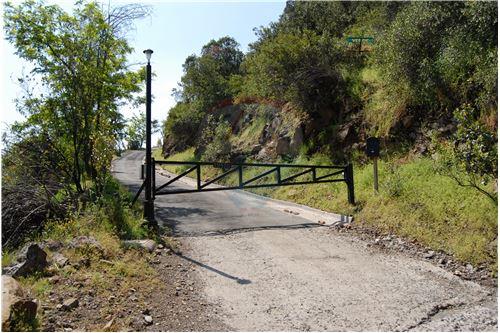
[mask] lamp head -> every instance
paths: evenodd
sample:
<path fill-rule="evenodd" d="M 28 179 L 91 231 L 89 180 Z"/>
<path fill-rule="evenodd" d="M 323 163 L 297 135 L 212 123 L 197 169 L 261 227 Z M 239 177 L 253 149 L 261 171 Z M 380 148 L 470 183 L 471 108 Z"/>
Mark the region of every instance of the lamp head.
<path fill-rule="evenodd" d="M 153 52 L 153 50 L 149 49 L 145 50 L 143 52 L 146 56 L 148 63 L 150 62 L 151 56 Z"/>

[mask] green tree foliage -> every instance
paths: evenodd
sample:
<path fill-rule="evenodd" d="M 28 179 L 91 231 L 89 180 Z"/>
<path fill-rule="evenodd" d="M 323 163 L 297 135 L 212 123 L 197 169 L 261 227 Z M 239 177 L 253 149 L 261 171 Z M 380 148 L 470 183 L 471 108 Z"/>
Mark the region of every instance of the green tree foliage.
<path fill-rule="evenodd" d="M 457 124 L 457 130 L 453 135 L 450 142 L 438 144 L 436 148 L 439 155 L 437 166 L 439 172 L 454 179 L 459 185 L 472 187 L 489 197 L 497 205 L 497 196 L 492 191 L 488 191 L 485 185 L 497 178 L 498 168 L 497 140 L 494 134 L 487 129 L 484 124 L 478 120 L 479 114 L 478 110 L 473 107 L 469 104 L 465 104 L 454 111 L 454 117 Z"/>
<path fill-rule="evenodd" d="M 308 113 L 309 128 L 307 140 L 311 147 L 323 148 L 329 144 L 332 151 L 339 151 L 338 129 L 344 127 L 346 121 L 361 121 L 360 133 L 380 136 L 394 141 L 396 146 L 411 147 L 411 141 L 421 134 L 406 133 L 409 126 L 411 131 L 428 134 L 420 129 L 453 122 L 453 110 L 469 104 L 475 111 L 474 121 L 484 126 L 496 140 L 497 103 L 497 3 L 473 1 L 455 2 L 433 2 L 425 1 L 403 2 L 315 1 L 288 1 L 279 20 L 256 30 L 257 40 L 250 45 L 250 51 L 244 56 L 238 71 L 232 56 L 207 56 L 213 54 L 214 40 L 205 46 L 200 57 L 190 56 L 184 65 L 185 71 L 179 96 L 185 105 L 171 113 L 172 119 L 195 119 L 180 116 L 180 109 L 200 112 L 195 122 L 203 127 L 196 133 L 202 133 L 209 122 L 202 121 L 206 111 L 222 99 L 236 96 L 235 101 L 262 100 L 294 104 L 295 108 Z M 374 37 L 370 52 L 362 53 L 353 52 L 347 41 L 348 36 Z M 460 146 L 481 146 L 471 135 L 464 137 Z M 481 151 L 491 157 L 491 145 L 483 144 Z M 226 64 L 230 71 L 221 71 L 221 58 Z M 481 179 L 482 171 L 469 169 Z M 175 130 L 175 126 L 170 125 L 166 132 Z M 237 44 L 233 40 L 230 44 L 233 50 Z M 188 145 L 196 145 L 193 139 Z"/>
<path fill-rule="evenodd" d="M 310 31 L 305 31 L 299 34 L 281 33 L 274 38 L 263 42 L 256 51 L 248 55 L 243 65 L 245 70 L 244 93 L 250 95 L 291 102 L 308 111 L 313 112 L 326 105 L 333 105 L 343 95 L 345 87 L 337 64 L 341 61 L 343 55 L 339 46 L 326 37 L 317 35 Z"/>
<path fill-rule="evenodd" d="M 49 6 L 40 1 L 27 1 L 17 5 L 5 2 L 3 15 L 5 38 L 15 47 L 17 55 L 30 63 L 33 71 L 18 79 L 26 94 L 17 100 L 18 111 L 26 117 L 25 121 L 14 124 L 8 138 L 4 136 L 5 147 L 2 154 L 2 243 L 9 247 L 15 247 L 34 231 L 39 231 L 49 219 L 64 219 L 71 213 L 79 212 L 81 207 L 101 196 L 109 179 L 109 167 L 118 140 L 123 137 L 124 120 L 118 111 L 119 106 L 129 101 L 139 102 L 133 98 L 140 89 L 144 71 L 134 72 L 127 67 L 127 55 L 132 51 L 124 36 L 133 20 L 147 14 L 147 7 L 132 5 L 114 8 L 105 13 L 97 3 L 78 2 L 73 13 L 69 14 L 56 5 Z"/>
<path fill-rule="evenodd" d="M 30 95 L 19 101 L 19 109 L 28 119 L 16 128 L 22 132 L 33 131 L 47 139 L 61 160 L 60 166 L 62 174 L 67 175 L 65 183 L 72 183 L 78 192 L 84 192 L 86 179 L 101 183 L 103 175 L 107 173 L 115 144 L 119 138 L 125 124 L 118 110 L 120 105 L 133 99 L 133 94 L 140 91 L 140 84 L 143 77 L 142 72 L 129 71 L 125 57 L 132 51 L 123 34 L 132 20 L 147 14 L 147 9 L 141 6 L 128 6 L 115 9 L 105 14 L 97 3 L 77 3 L 73 15 L 66 13 L 57 5 L 48 6 L 36 1 L 28 1 L 18 5 L 6 3 L 4 9 L 4 28 L 6 39 L 16 48 L 16 54 L 33 65 L 32 75 L 38 78 L 41 85 L 42 94 Z"/>
<path fill-rule="evenodd" d="M 146 114 L 143 112 L 141 112 L 137 115 L 133 115 L 128 121 L 126 128 L 126 133 L 127 147 L 134 150 L 141 149 L 146 140 Z M 151 120 L 151 132 L 154 133 L 160 130 L 158 120 Z"/>
<path fill-rule="evenodd" d="M 217 120 L 211 114 L 207 118 L 207 123 L 198 142 L 198 150 L 201 154 L 202 160 L 211 161 L 216 161 L 229 162 L 231 150 L 231 145 L 229 140 L 231 135 L 231 127 L 229 123 L 221 119 Z"/>
<path fill-rule="evenodd" d="M 437 114 L 451 118 L 453 109 L 466 102 L 473 102 L 483 111 L 490 111 L 496 109 L 497 9 L 496 3 L 456 2 L 412 2 L 401 9 L 380 40 L 372 57 L 375 67 L 378 71 L 379 90 L 368 105 L 370 122 L 379 126 L 379 134 L 386 134 L 406 113 L 417 119 L 429 118 Z M 382 112 L 387 113 L 381 117 Z"/>
<path fill-rule="evenodd" d="M 178 89 L 173 91 L 178 100 L 177 104 L 169 110 L 168 118 L 164 125 L 165 141 L 168 148 L 183 149 L 196 144 L 196 137 L 194 136 L 206 113 L 219 103 L 232 97 L 240 91 L 242 83 L 240 65 L 243 59 L 243 54 L 239 49 L 238 43 L 232 38 L 227 36 L 216 40 L 212 40 L 202 47 L 200 56 L 192 55 L 186 58 L 183 68 L 184 72 Z"/>
<path fill-rule="evenodd" d="M 194 145 L 196 141 L 196 133 L 197 133 L 201 122 L 203 118 L 203 113 L 190 103 L 179 102 L 174 107 L 170 109 L 167 120 L 164 122 L 163 129 L 166 145 L 179 151 L 186 149 L 186 148 Z"/>
<path fill-rule="evenodd" d="M 181 79 L 179 94 L 182 102 L 194 104 L 198 110 L 205 111 L 214 106 L 218 102 L 231 97 L 229 80 L 230 81 L 231 76 L 239 74 L 240 70 L 239 68 L 244 54 L 238 49 L 238 45 L 236 41 L 228 36 L 217 40 L 212 40 L 202 48 L 201 56 L 192 55 L 188 57 L 183 65 L 184 74 Z"/>

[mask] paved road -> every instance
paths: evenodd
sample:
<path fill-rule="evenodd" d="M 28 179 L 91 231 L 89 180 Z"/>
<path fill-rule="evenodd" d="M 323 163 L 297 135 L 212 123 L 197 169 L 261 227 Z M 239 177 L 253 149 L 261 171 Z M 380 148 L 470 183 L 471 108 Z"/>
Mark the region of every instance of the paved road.
<path fill-rule="evenodd" d="M 315 222 L 320 212 L 291 204 L 288 209 L 301 213 L 297 216 L 282 211 L 286 204 L 265 199 L 240 191 L 223 191 L 156 197 L 156 215 L 160 222 L 170 225 L 189 250 L 183 254 L 186 259 L 199 265 L 198 274 L 202 279 L 206 296 L 211 302 L 220 305 L 224 321 L 235 330 L 256 331 L 307 331 L 443 331 L 472 330 L 497 331 L 497 306 L 496 291 L 458 277 L 428 262 L 414 259 L 402 254 L 382 252 L 351 236 L 336 233 L 327 227 L 318 226 Z M 139 166 L 144 152 L 128 152 L 114 163 L 115 177 L 133 189 L 139 186 Z M 321 219 L 334 220 L 334 215 L 324 214 Z M 189 183 L 180 186 L 188 187 Z"/>

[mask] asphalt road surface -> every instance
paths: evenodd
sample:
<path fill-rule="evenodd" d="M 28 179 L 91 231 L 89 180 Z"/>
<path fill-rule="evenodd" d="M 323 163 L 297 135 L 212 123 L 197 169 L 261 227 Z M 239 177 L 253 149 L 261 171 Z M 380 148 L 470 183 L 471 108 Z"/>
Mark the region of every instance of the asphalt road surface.
<path fill-rule="evenodd" d="M 198 264 L 197 273 L 203 282 L 205 295 L 209 301 L 220 306 L 224 322 L 235 330 L 255 331 L 497 331 L 497 291 L 460 278 L 430 263 L 401 254 L 384 252 L 368 246 L 365 242 L 348 235 L 334 233 L 326 226 L 321 226 L 316 223 L 319 218 L 331 222 L 339 217 L 334 214 L 327 214 L 305 207 L 262 198 L 240 190 L 158 196 L 155 202 L 155 214 L 159 223 L 169 225 L 189 250 L 182 255 L 187 259 Z M 139 171 L 144 152 L 131 150 L 113 163 L 114 176 L 134 191 L 140 186 Z M 157 174 L 157 184 L 168 179 Z M 177 185 L 189 189 L 191 182 Z M 286 210 L 300 213 L 296 215 L 285 212 Z"/>

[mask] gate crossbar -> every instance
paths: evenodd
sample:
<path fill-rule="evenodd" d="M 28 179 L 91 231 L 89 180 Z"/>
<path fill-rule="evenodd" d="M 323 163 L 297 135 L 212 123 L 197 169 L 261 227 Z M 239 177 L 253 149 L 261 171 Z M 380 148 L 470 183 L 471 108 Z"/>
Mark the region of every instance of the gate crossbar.
<path fill-rule="evenodd" d="M 155 159 L 152 163 L 162 165 L 183 165 L 191 167 L 159 187 L 153 184 L 154 194 L 160 195 L 229 190 L 256 188 L 324 183 L 341 182 L 345 182 L 347 185 L 349 203 L 354 204 L 354 184 L 352 163 L 345 166 L 336 166 L 281 164 L 255 163 L 236 163 L 200 162 L 174 161 L 157 161 Z M 165 190 L 166 187 L 195 170 L 196 170 L 196 181 L 197 185 L 195 189 L 177 189 Z M 223 173 L 203 183 L 201 179 L 201 166 L 211 166 L 224 169 Z M 213 187 L 208 188 L 208 186 L 226 177 L 237 170 L 238 174 L 238 185 Z M 243 181 L 243 171 L 245 167 L 272 167 L 264 172 L 247 180 Z M 281 174 L 282 168 L 307 168 L 304 170 L 282 179 Z M 254 184 L 254 182 L 267 176 L 275 172 L 275 183 Z M 309 173 L 312 174 L 311 180 L 305 180 L 292 182 L 292 180 Z M 328 170 L 337 170 L 320 176 L 316 175 L 319 169 Z M 330 178 L 341 174 L 343 178 Z"/>

